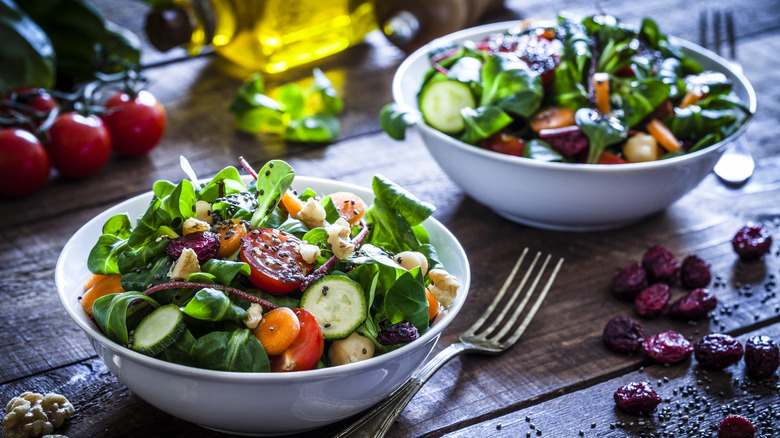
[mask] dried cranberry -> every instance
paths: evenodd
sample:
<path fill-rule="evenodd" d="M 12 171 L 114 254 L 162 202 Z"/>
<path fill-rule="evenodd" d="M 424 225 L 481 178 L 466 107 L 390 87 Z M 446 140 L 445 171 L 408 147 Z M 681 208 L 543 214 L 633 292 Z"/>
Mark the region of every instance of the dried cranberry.
<path fill-rule="evenodd" d="M 672 304 L 669 310 L 669 314 L 674 317 L 686 319 L 698 319 L 706 317 L 708 313 L 715 309 L 718 302 L 716 297 L 708 289 L 698 288 L 690 292 L 685 296 L 679 299 Z"/>
<path fill-rule="evenodd" d="M 680 269 L 680 265 L 676 258 L 669 248 L 662 245 L 656 245 L 647 250 L 642 258 L 642 265 L 647 272 L 650 283 L 661 282 L 669 284 L 673 283 L 676 279 Z"/>
<path fill-rule="evenodd" d="M 620 316 L 616 316 L 609 321 L 604 329 L 602 337 L 605 344 L 611 350 L 620 353 L 629 354 L 638 351 L 641 347 L 644 337 L 644 330 L 642 326 L 631 318 Z"/>
<path fill-rule="evenodd" d="M 755 428 L 751 421 L 741 416 L 735 415 L 729 415 L 720 422 L 718 426 L 718 438 L 751 438 L 755 437 Z"/>
<path fill-rule="evenodd" d="M 643 348 L 646 354 L 654 360 L 661 363 L 676 363 L 688 358 L 693 351 L 693 346 L 684 336 L 677 332 L 670 330 L 653 335 L 647 338 L 643 343 Z"/>
<path fill-rule="evenodd" d="M 647 317 L 653 317 L 661 313 L 667 306 L 671 297 L 671 292 L 668 285 L 662 283 L 658 283 L 648 287 L 639 293 L 635 300 L 635 309 L 640 316 Z"/>
<path fill-rule="evenodd" d="M 706 261 L 696 255 L 690 255 L 683 259 L 680 270 L 680 278 L 683 286 L 690 289 L 702 288 L 708 286 L 711 280 L 711 273 L 710 268 Z"/>
<path fill-rule="evenodd" d="M 641 291 L 649 286 L 646 272 L 642 266 L 638 264 L 634 264 L 625 267 L 615 272 L 612 282 L 612 292 L 617 298 L 629 300 L 633 300 Z"/>
<path fill-rule="evenodd" d="M 167 254 L 174 259 L 178 259 L 185 248 L 190 248 L 196 253 L 198 260 L 201 264 L 215 256 L 219 248 L 219 235 L 209 231 L 204 231 L 187 234 L 170 241 L 166 249 Z"/>
<path fill-rule="evenodd" d="M 571 157 L 588 148 L 589 144 L 588 138 L 578 126 L 574 125 L 565 127 L 550 129 L 542 129 L 539 133 L 539 137 L 546 141 L 551 147 L 562 155 L 567 157 Z"/>
<path fill-rule="evenodd" d="M 700 341 L 694 344 L 694 356 L 699 363 L 703 366 L 711 368 L 722 369 L 739 362 L 743 358 L 744 351 L 740 342 L 731 336 L 724 334 L 709 334 Z"/>
<path fill-rule="evenodd" d="M 392 345 L 411 342 L 417 339 L 419 335 L 417 328 L 409 321 L 402 321 L 386 328 L 378 333 L 376 338 L 378 343 L 385 345 Z"/>
<path fill-rule="evenodd" d="M 757 377 L 762 378 L 773 375 L 780 365 L 780 351 L 774 341 L 769 336 L 755 336 L 747 341 L 745 347 L 745 361 L 748 372 Z"/>
<path fill-rule="evenodd" d="M 648 414 L 653 412 L 660 403 L 661 399 L 649 383 L 645 382 L 633 382 L 617 389 L 613 396 L 616 404 L 621 409 L 630 413 L 637 413 Z"/>
<path fill-rule="evenodd" d="M 761 225 L 753 224 L 747 224 L 738 230 L 732 240 L 732 245 L 734 250 L 742 260 L 750 260 L 759 258 L 769 252 L 772 241 L 772 237 Z"/>

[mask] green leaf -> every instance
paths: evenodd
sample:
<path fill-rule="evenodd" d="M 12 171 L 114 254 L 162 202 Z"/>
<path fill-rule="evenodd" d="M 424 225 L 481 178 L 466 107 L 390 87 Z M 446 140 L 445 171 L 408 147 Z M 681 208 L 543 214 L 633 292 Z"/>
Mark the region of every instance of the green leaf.
<path fill-rule="evenodd" d="M 397 279 L 386 293 L 384 300 L 385 311 L 391 323 L 397 323 L 403 321 L 410 321 L 422 334 L 428 327 L 428 305 L 425 292 L 425 288 L 419 268 L 415 268 L 414 270 L 406 272 Z"/>
<path fill-rule="evenodd" d="M 392 138 L 399 141 L 405 139 L 405 133 L 407 128 L 421 119 L 421 116 L 419 112 L 406 109 L 394 102 L 384 106 L 380 112 L 379 121 L 381 129 L 385 132 Z"/>
<path fill-rule="evenodd" d="M 150 286 L 164 283 L 171 280 L 167 275 L 171 265 L 171 260 L 166 254 L 149 263 L 131 270 L 122 274 L 121 283 L 122 287 L 126 290 L 144 291 Z"/>
<path fill-rule="evenodd" d="M 120 273 L 117 261 L 119 256 L 127 247 L 126 240 L 112 234 L 102 234 L 91 250 L 87 260 L 87 266 L 90 271 L 95 274 L 102 274 L 104 275 Z"/>
<path fill-rule="evenodd" d="M 140 292 L 128 291 L 128 292 L 106 295 L 97 299 L 93 305 L 93 316 L 103 332 L 112 340 L 122 345 L 128 345 L 129 339 L 127 324 L 128 308 L 130 304 L 138 300 L 150 303 L 155 308 L 159 307 L 159 303 L 152 298 Z"/>
<path fill-rule="evenodd" d="M 121 213 L 113 216 L 106 221 L 103 226 L 102 231 L 103 234 L 108 234 L 116 236 L 122 239 L 126 239 L 130 236 L 132 225 L 128 213 Z"/>
<path fill-rule="evenodd" d="M 335 115 L 341 113 L 343 109 L 343 101 L 330 81 L 327 77 L 318 67 L 313 70 L 313 79 L 312 88 L 314 91 L 314 95 L 318 97 L 322 104 L 323 110 L 326 113 Z"/>
<path fill-rule="evenodd" d="M 534 159 L 539 161 L 554 162 L 560 162 L 564 161 L 563 156 L 552 148 L 550 145 L 543 141 L 538 139 L 532 139 L 526 143 L 523 153 L 523 157 Z"/>
<path fill-rule="evenodd" d="M 251 274 L 249 265 L 245 263 L 226 260 L 214 259 L 210 259 L 201 266 L 201 271 L 213 275 L 221 285 L 230 285 L 236 275 L 241 274 L 247 277 Z"/>
<path fill-rule="evenodd" d="M 252 228 L 262 227 L 267 218 L 269 217 L 280 201 L 282 196 L 289 188 L 294 178 L 295 174 L 291 166 L 287 163 L 281 160 L 271 160 L 264 165 L 258 172 L 258 177 L 256 183 L 258 202 L 257 208 L 251 220 L 251 224 Z"/>
<path fill-rule="evenodd" d="M 259 341 L 255 337 L 249 329 L 238 329 L 231 331 L 214 331 L 199 338 L 192 347 L 191 354 L 198 365 L 203 368 L 215 370 L 238 372 L 270 372 L 270 367 L 268 357 Z"/>
<path fill-rule="evenodd" d="M 526 118 L 531 116 L 539 109 L 544 93 L 539 75 L 531 71 L 525 62 L 515 56 L 502 53 L 498 53 L 488 59 L 482 70 L 483 93 L 480 99 L 480 107 L 492 105 L 497 105 L 506 111 Z"/>
<path fill-rule="evenodd" d="M 117 263 L 120 273 L 124 274 L 129 273 L 134 268 L 140 268 L 145 267 L 161 256 L 166 255 L 166 249 L 171 238 L 167 237 L 161 237 L 157 239 L 151 240 L 147 244 L 137 248 L 126 248 L 117 258 Z"/>
<path fill-rule="evenodd" d="M 303 116 L 306 103 L 303 91 L 297 84 L 291 83 L 280 86 L 278 93 L 278 100 L 284 107 L 285 111 L 289 114 L 292 119 L 298 119 Z"/>
<path fill-rule="evenodd" d="M 51 41 L 45 32 L 12 0 L 0 0 L 0 57 L 5 65 L 0 71 L 0 95 L 4 94 L 21 87 L 35 86 L 50 89 L 54 86 L 55 78 L 55 54 Z"/>
<path fill-rule="evenodd" d="M 494 104 L 489 106 L 482 106 L 476 109 L 466 107 L 461 110 L 461 114 L 466 125 L 466 128 L 460 139 L 465 142 L 476 146 L 480 141 L 489 137 L 511 124 L 513 119 L 499 107 Z"/>
<path fill-rule="evenodd" d="M 299 119 L 293 119 L 289 120 L 287 128 L 282 136 L 284 140 L 308 143 L 324 143 L 333 141 L 340 135 L 340 123 L 337 117 L 331 114 L 323 113 L 312 114 Z"/>
<path fill-rule="evenodd" d="M 203 187 L 197 191 L 197 199 L 212 203 L 225 196 L 236 194 L 246 191 L 247 187 L 243 181 L 239 172 L 234 166 L 228 166 L 222 170 L 216 175 Z"/>
<path fill-rule="evenodd" d="M 191 348 L 195 344 L 196 340 L 190 331 L 186 327 L 182 334 L 175 342 L 160 353 L 156 357 L 162 360 L 187 366 L 196 366 L 195 362 L 190 353 Z"/>
<path fill-rule="evenodd" d="M 656 109 L 660 105 L 667 100 L 670 92 L 670 86 L 660 79 L 653 78 L 650 78 L 639 81 L 629 81 L 621 83 L 617 81 L 614 88 L 617 94 L 621 97 L 622 101 L 623 121 L 630 127 L 637 125 Z"/>
<path fill-rule="evenodd" d="M 385 177 L 381 175 L 374 175 L 372 182 L 372 189 L 376 198 L 382 201 L 390 208 L 398 212 L 411 226 L 418 225 L 435 212 L 435 207 L 431 204 L 420 200 L 414 195 Z"/>
<path fill-rule="evenodd" d="M 608 115 L 602 115 L 597 110 L 588 108 L 582 108 L 576 111 L 575 116 L 576 123 L 588 138 L 590 143 L 588 155 L 587 163 L 592 164 L 596 163 L 606 147 L 617 143 L 626 139 L 628 135 L 628 128 L 623 122 L 616 118 Z"/>
<path fill-rule="evenodd" d="M 207 321 L 242 320 L 247 318 L 246 311 L 240 307 L 232 303 L 227 295 L 220 290 L 209 288 L 199 290 L 182 310 L 185 314 L 196 319 Z"/>

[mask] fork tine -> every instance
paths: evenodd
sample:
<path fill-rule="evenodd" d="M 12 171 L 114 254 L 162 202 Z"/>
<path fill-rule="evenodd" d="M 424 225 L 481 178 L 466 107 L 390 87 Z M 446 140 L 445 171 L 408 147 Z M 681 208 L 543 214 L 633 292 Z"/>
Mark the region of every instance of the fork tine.
<path fill-rule="evenodd" d="M 541 274 L 545 269 L 550 258 L 548 255 L 532 284 L 528 289 L 519 305 L 515 307 L 514 302 L 521 296 L 521 292 L 525 287 L 526 282 L 530 277 L 542 252 L 537 253 L 521 282 L 514 291 L 510 300 L 504 308 L 500 315 L 496 318 L 491 330 L 486 332 L 486 336 L 500 324 L 502 328 L 500 331 L 490 336 L 495 339 L 500 339 L 505 336 L 516 322 L 528 303 L 540 279 Z M 513 311 L 512 315 L 508 321 L 503 321 L 511 308 Z"/>
<path fill-rule="evenodd" d="M 554 267 L 552 273 L 548 279 L 544 287 L 519 327 L 505 343 L 507 345 L 513 345 L 522 335 L 530 323 L 546 297 L 563 263 L 564 259 L 560 258 Z M 543 268 L 540 270 L 534 283 L 534 290 L 550 258 L 549 254 L 545 261 Z M 530 299 L 530 292 L 526 297 Z M 519 315 L 519 311 L 515 318 Z"/>
<path fill-rule="evenodd" d="M 707 13 L 705 10 L 701 10 L 699 15 L 700 45 L 706 48 L 708 47 L 707 28 Z"/>
<path fill-rule="evenodd" d="M 713 35 L 714 39 L 713 44 L 713 48 L 716 54 L 720 55 L 721 53 L 722 32 L 721 19 L 721 12 L 718 10 L 716 10 L 713 16 Z"/>
<path fill-rule="evenodd" d="M 479 330 L 481 331 L 482 326 L 501 301 L 512 283 L 529 249 L 526 247 L 521 254 L 501 288 L 488 307 L 476 321 L 464 333 L 464 335 L 474 335 Z"/>
<path fill-rule="evenodd" d="M 726 29 L 728 43 L 730 52 L 729 54 L 731 59 L 736 60 L 736 39 L 734 29 L 733 14 L 730 10 L 725 13 Z"/>

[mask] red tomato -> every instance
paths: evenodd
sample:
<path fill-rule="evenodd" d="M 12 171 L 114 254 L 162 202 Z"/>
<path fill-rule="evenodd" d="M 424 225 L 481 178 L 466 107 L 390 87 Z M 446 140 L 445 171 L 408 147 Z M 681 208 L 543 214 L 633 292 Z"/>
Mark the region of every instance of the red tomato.
<path fill-rule="evenodd" d="M 94 115 L 84 116 L 74 111 L 59 115 L 48 131 L 50 138 L 48 147 L 53 166 L 65 177 L 77 179 L 85 178 L 95 173 L 105 165 L 111 155 L 112 145 L 110 133 L 100 118 Z"/>
<path fill-rule="evenodd" d="M 251 271 L 249 279 L 255 286 L 266 292 L 274 294 L 286 294 L 299 287 L 305 277 L 313 267 L 302 259 L 299 249 L 302 242 L 294 235 L 270 228 L 260 228 L 248 234 L 243 240 L 240 255 L 242 261 L 249 264 Z"/>
<path fill-rule="evenodd" d="M 28 106 L 34 110 L 44 114 L 48 114 L 52 110 L 58 106 L 56 99 L 48 92 L 44 89 L 29 88 L 25 89 L 19 90 L 13 93 L 16 97 L 17 101 Z"/>
<path fill-rule="evenodd" d="M 512 135 L 501 132 L 499 132 L 483 140 L 481 144 L 483 148 L 508 155 L 523 156 L 525 145 L 524 141 Z"/>
<path fill-rule="evenodd" d="M 313 314 L 304 309 L 297 308 L 293 310 L 298 317 L 300 324 L 300 331 L 298 335 L 291 345 L 282 354 L 269 357 L 271 372 L 303 371 L 312 369 L 316 366 L 322 355 L 324 350 L 324 339 L 320 327 Z"/>
<path fill-rule="evenodd" d="M 19 128 L 0 130 L 0 193 L 14 197 L 21 197 L 30 195 L 40 189 L 48 179 L 50 168 L 50 161 L 48 153 L 38 139 L 29 131 Z"/>
<path fill-rule="evenodd" d="M 123 92 L 117 93 L 108 100 L 105 106 L 108 112 L 102 116 L 112 136 L 114 149 L 121 155 L 128 156 L 135 156 L 147 153 L 159 143 L 163 135 L 166 125 L 166 112 L 161 103 L 148 91 L 142 90 L 134 98 Z"/>
<path fill-rule="evenodd" d="M 58 106 L 56 99 L 47 91 L 41 88 L 24 88 L 12 92 L 0 102 L 0 117 L 18 121 L 17 126 L 33 129 L 40 126 L 52 110 Z"/>

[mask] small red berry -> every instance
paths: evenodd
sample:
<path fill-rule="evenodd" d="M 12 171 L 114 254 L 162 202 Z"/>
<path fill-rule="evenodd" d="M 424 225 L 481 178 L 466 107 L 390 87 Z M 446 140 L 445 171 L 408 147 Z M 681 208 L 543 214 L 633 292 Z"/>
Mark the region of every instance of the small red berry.
<path fill-rule="evenodd" d="M 769 252 L 772 241 L 772 236 L 761 225 L 749 223 L 738 230 L 732 240 L 732 245 L 734 250 L 742 260 L 750 260 L 757 259 Z"/>
<path fill-rule="evenodd" d="M 650 283 L 662 282 L 668 284 L 673 283 L 677 278 L 680 268 L 679 263 L 670 249 L 662 245 L 655 245 L 645 252 L 642 259 L 642 265 L 647 272 Z"/>
<path fill-rule="evenodd" d="M 678 318 L 694 320 L 704 318 L 713 310 L 717 307 L 717 298 L 708 289 L 702 288 L 697 288 L 690 292 L 685 296 L 672 303 L 669 309 L 669 315 Z"/>
<path fill-rule="evenodd" d="M 629 413 L 637 413 L 648 414 L 653 412 L 660 403 L 661 399 L 650 384 L 646 382 L 633 382 L 617 389 L 613 396 L 616 404 L 619 408 Z"/>
<path fill-rule="evenodd" d="M 614 295 L 620 299 L 633 300 L 643 290 L 649 286 L 646 271 L 640 264 L 634 264 L 625 267 L 615 272 L 613 278 L 611 288 Z"/>
<path fill-rule="evenodd" d="M 611 350 L 619 353 L 630 354 L 640 350 L 644 339 L 644 330 L 642 326 L 631 318 L 620 316 L 616 316 L 608 322 L 603 331 L 602 338 L 606 346 Z"/>
<path fill-rule="evenodd" d="M 710 268 L 706 261 L 696 255 L 689 255 L 682 261 L 680 272 L 680 277 L 682 285 L 686 288 L 691 289 L 702 288 L 708 286 L 711 280 L 711 273 Z"/>
<path fill-rule="evenodd" d="M 653 335 L 647 338 L 643 343 L 643 348 L 646 354 L 654 360 L 661 363 L 667 363 L 669 364 L 679 362 L 688 358 L 693 351 L 693 346 L 684 336 L 677 332 L 670 330 Z"/>
<path fill-rule="evenodd" d="M 755 428 L 751 421 L 741 416 L 735 415 L 729 415 L 720 422 L 718 426 L 718 438 L 755 438 Z"/>
<path fill-rule="evenodd" d="M 666 308 L 671 297 L 671 292 L 668 285 L 661 283 L 656 283 L 641 291 L 635 300 L 635 308 L 637 313 L 643 317 L 653 317 L 658 315 Z"/>

